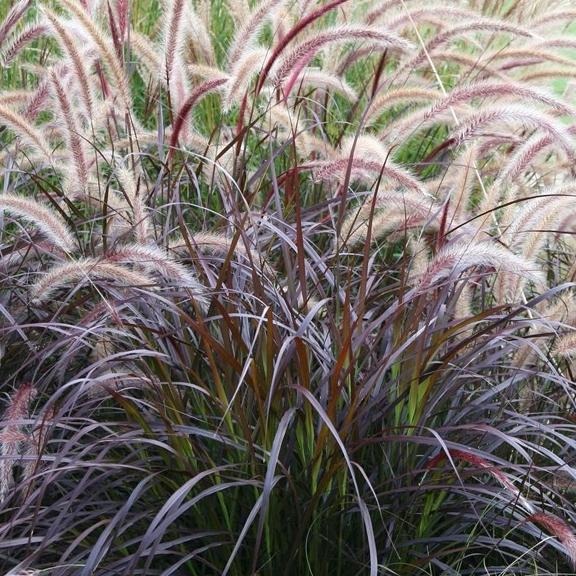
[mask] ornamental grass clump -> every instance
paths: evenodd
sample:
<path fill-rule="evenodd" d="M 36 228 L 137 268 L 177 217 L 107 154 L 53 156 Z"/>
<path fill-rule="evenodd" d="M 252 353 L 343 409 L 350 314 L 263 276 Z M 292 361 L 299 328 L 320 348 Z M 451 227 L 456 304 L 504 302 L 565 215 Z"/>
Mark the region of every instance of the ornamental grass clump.
<path fill-rule="evenodd" d="M 458 0 L 451 3 L 414 0 L 131 0 L 10 0 L 0 6 L 0 400 L 0 572 L 4 574 L 97 575 L 377 575 L 570 574 L 576 570 L 575 444 L 576 270 L 574 153 L 576 134 L 574 11 L 566 0 Z"/>

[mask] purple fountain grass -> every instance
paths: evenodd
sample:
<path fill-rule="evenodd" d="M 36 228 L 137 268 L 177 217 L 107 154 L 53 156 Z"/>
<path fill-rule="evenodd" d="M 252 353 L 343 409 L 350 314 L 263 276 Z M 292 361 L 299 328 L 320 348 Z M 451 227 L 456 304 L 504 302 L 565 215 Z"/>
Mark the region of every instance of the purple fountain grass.
<path fill-rule="evenodd" d="M 128 0 L 116 0 L 114 3 L 118 20 L 118 24 L 120 36 L 123 41 L 128 33 L 128 28 L 130 20 L 130 4 Z"/>
<path fill-rule="evenodd" d="M 37 117 L 41 109 L 49 97 L 49 84 L 48 80 L 42 80 L 30 98 L 22 114 L 24 118 L 30 121 L 34 121 Z"/>
<path fill-rule="evenodd" d="M 22 464 L 22 478 L 27 481 L 32 481 L 35 474 L 46 468 L 45 463 L 42 462 L 42 455 L 52 427 L 56 414 L 55 409 L 51 407 L 43 410 L 42 414 L 36 419 L 36 425 L 27 439 L 26 448 L 22 455 L 26 458 Z"/>
<path fill-rule="evenodd" d="M 534 257 L 539 247 L 534 245 L 535 241 L 540 245 L 545 240 L 546 230 L 556 227 L 561 218 L 576 211 L 576 185 L 572 184 L 554 188 L 541 198 L 525 199 L 516 209 L 510 225 L 502 232 L 501 238 L 512 250 L 521 252 L 530 257 Z"/>
<path fill-rule="evenodd" d="M 260 71 L 267 56 L 267 51 L 260 48 L 255 48 L 251 50 L 244 50 L 241 55 L 230 67 L 230 78 L 225 88 L 226 93 L 224 99 L 225 108 L 228 109 L 234 104 L 240 103 L 248 88 L 253 75 Z"/>
<path fill-rule="evenodd" d="M 374 24 L 377 20 L 390 10 L 397 7 L 398 3 L 393 0 L 383 0 L 380 2 L 366 14 L 365 19 L 366 23 L 370 25 Z"/>
<path fill-rule="evenodd" d="M 369 111 L 366 115 L 365 120 L 366 124 L 370 124 L 371 121 L 375 120 L 377 116 L 383 114 L 387 108 L 399 104 L 413 104 L 421 100 L 425 102 L 440 99 L 442 95 L 439 91 L 427 88 L 411 87 L 394 90 L 380 90 L 370 105 Z"/>
<path fill-rule="evenodd" d="M 564 57 L 552 52 L 528 48 L 522 49 L 508 50 L 503 54 L 497 53 L 486 57 L 492 61 L 496 61 L 504 59 L 505 61 L 499 65 L 499 69 L 503 71 L 507 71 L 523 67 L 529 67 L 542 64 L 546 62 L 554 64 L 564 65 L 570 68 L 574 68 L 574 62 L 569 58 Z"/>
<path fill-rule="evenodd" d="M 428 219 L 419 214 L 407 214 L 400 211 L 380 211 L 371 218 L 369 212 L 363 215 L 361 210 L 359 215 L 352 214 L 343 222 L 341 233 L 342 245 L 351 249 L 361 243 L 365 242 L 369 234 L 372 243 L 385 237 L 391 242 L 395 238 L 406 238 L 406 232 L 412 229 L 421 229 L 425 227 Z"/>
<path fill-rule="evenodd" d="M 372 205 L 372 200 L 366 201 L 357 212 L 351 213 L 345 220 L 342 225 L 340 234 L 345 244 L 351 247 L 365 240 L 370 229 L 372 241 L 378 240 L 385 234 L 393 235 L 402 237 L 407 229 L 416 228 L 436 231 L 439 227 L 439 216 L 443 207 L 429 198 L 423 196 L 418 192 L 407 191 L 402 193 L 397 191 L 384 192 L 379 191 L 373 203 L 378 212 L 371 219 Z"/>
<path fill-rule="evenodd" d="M 209 30 L 204 23 L 204 19 L 193 10 L 188 9 L 188 13 L 189 27 L 188 31 L 187 42 L 191 43 L 191 47 L 194 52 L 196 60 L 204 62 L 205 64 L 215 66 L 216 64 L 216 57 Z"/>
<path fill-rule="evenodd" d="M 501 182 L 516 180 L 521 174 L 536 157 L 539 154 L 555 142 L 554 137 L 550 134 L 543 135 L 536 133 L 528 139 L 522 144 L 518 146 L 510 156 L 509 160 L 502 168 L 501 174 L 498 177 Z M 576 126 L 572 126 L 567 129 L 572 136 L 576 136 Z"/>
<path fill-rule="evenodd" d="M 14 90 L 4 94 L 0 98 L 0 103 L 6 105 L 10 107 L 14 107 L 16 105 L 21 105 L 27 101 L 30 98 L 31 94 L 28 90 Z"/>
<path fill-rule="evenodd" d="M 123 59 L 123 40 L 120 35 L 116 22 L 116 18 L 113 11 L 112 7 L 108 2 L 108 22 L 113 43 L 118 59 L 122 61 Z"/>
<path fill-rule="evenodd" d="M 223 255 L 224 256 L 230 252 L 232 244 L 231 240 L 220 234 L 205 232 L 198 232 L 190 234 L 190 244 L 197 247 L 200 252 L 205 252 Z M 178 250 L 189 246 L 183 237 L 177 237 L 169 241 L 169 248 L 172 250 Z M 249 251 L 240 243 L 236 243 L 234 250 L 234 254 L 244 257 L 248 257 Z"/>
<path fill-rule="evenodd" d="M 528 574 L 570 573 L 576 508 L 561 475 L 573 476 L 575 333 L 574 116 L 573 60 L 567 1 L 485 0 L 424 3 L 420 0 L 292 1 L 124 0 L 63 0 L 39 8 L 26 1 L 0 11 L 0 52 L 11 55 L 0 90 L 0 377 L 13 399 L 1 429 L 0 574 L 30 569 L 66 574 L 313 574 L 320 576 L 376 573 L 384 566 L 397 573 Z M 33 382 L 39 391 L 31 414 L 21 382 Z"/>
<path fill-rule="evenodd" d="M 571 36 L 560 36 L 556 37 L 546 38 L 535 44 L 535 48 L 546 47 L 553 48 L 557 47 L 562 48 L 576 48 L 576 40 Z"/>

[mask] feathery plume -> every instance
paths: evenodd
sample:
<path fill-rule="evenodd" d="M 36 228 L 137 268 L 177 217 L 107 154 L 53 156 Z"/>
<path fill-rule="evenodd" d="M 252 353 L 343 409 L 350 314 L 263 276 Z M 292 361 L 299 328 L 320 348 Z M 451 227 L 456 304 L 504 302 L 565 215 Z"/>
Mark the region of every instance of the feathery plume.
<path fill-rule="evenodd" d="M 256 87 L 256 94 L 259 94 L 269 74 L 279 57 L 284 51 L 287 45 L 292 42 L 295 38 L 305 30 L 309 29 L 312 23 L 349 0 L 334 0 L 322 6 L 321 6 L 304 17 L 299 20 L 297 24 L 284 35 L 281 42 L 277 44 L 265 65 L 259 76 L 258 83 Z"/>
<path fill-rule="evenodd" d="M 127 110 L 132 110 L 132 101 L 129 84 L 126 75 L 113 47 L 108 40 L 94 23 L 83 7 L 72 0 L 59 0 L 75 17 L 92 40 L 100 56 L 114 79 L 123 104 Z"/>
<path fill-rule="evenodd" d="M 367 125 L 372 123 L 390 107 L 399 104 L 413 104 L 420 101 L 427 101 L 440 99 L 442 95 L 439 91 L 426 88 L 412 87 L 395 89 L 383 91 L 378 93 L 374 99 L 370 104 L 369 110 L 365 117 L 365 121 Z"/>
<path fill-rule="evenodd" d="M 574 67 L 570 66 L 569 68 L 565 67 L 550 66 L 548 65 L 534 70 L 530 72 L 523 73 L 518 79 L 520 82 L 533 84 L 537 81 L 549 82 L 549 80 L 555 80 L 566 77 L 570 79 L 574 79 Z"/>
<path fill-rule="evenodd" d="M 181 49 L 182 43 L 184 38 L 183 23 L 185 8 L 185 0 L 168 0 L 165 13 L 164 32 L 164 54 L 163 63 L 164 67 L 162 77 L 163 82 L 171 78 L 175 65 L 178 53 Z"/>
<path fill-rule="evenodd" d="M 358 95 L 354 89 L 348 84 L 344 78 L 315 68 L 305 67 L 302 72 L 301 81 L 304 86 L 321 89 L 326 91 L 331 90 L 341 95 L 350 101 L 354 101 L 358 99 Z"/>
<path fill-rule="evenodd" d="M 476 11 L 438 4 L 429 7 L 407 10 L 401 15 L 393 19 L 392 18 L 387 21 L 387 26 L 393 30 L 402 30 L 405 28 L 413 28 L 414 23 L 430 23 L 435 24 L 439 19 L 439 14 L 441 14 L 440 22 L 444 23 L 449 19 L 453 21 L 462 22 L 469 20 L 478 19 L 478 14 Z M 374 18 L 375 12 L 369 17 Z"/>
<path fill-rule="evenodd" d="M 459 103 L 469 101 L 475 98 L 489 98 L 512 97 L 535 101 L 546 105 L 554 109 L 558 113 L 571 116 L 576 115 L 576 109 L 547 92 L 516 82 L 509 82 L 481 81 L 476 83 L 455 87 L 447 96 L 431 106 L 423 115 L 423 122 Z"/>
<path fill-rule="evenodd" d="M 532 237 L 542 234 L 542 230 L 551 228 L 567 213 L 573 213 L 576 209 L 576 184 L 556 187 L 543 197 L 526 199 L 514 210 L 514 216 L 510 224 L 501 236 L 501 240 L 506 242 L 514 250 L 521 250 L 524 255 L 534 255 L 537 249 L 533 249 L 530 243 L 534 241 L 527 238 L 526 231 Z"/>
<path fill-rule="evenodd" d="M 242 60 L 242 55 L 245 50 L 254 48 L 254 40 L 267 22 L 272 17 L 275 10 L 285 2 L 285 0 L 264 0 L 253 9 L 245 23 L 236 34 L 228 52 L 227 60 L 229 67 L 234 65 L 237 61 Z"/>
<path fill-rule="evenodd" d="M 110 33 L 116 53 L 116 54 L 120 61 L 124 60 L 123 59 L 123 39 L 120 34 L 116 21 L 116 17 L 113 10 L 112 6 L 108 0 L 107 7 L 107 13 Z"/>
<path fill-rule="evenodd" d="M 144 202 L 136 180 L 132 171 L 123 166 L 116 169 L 116 176 L 124 191 L 132 211 L 134 231 L 136 241 L 144 244 L 148 241 L 150 236 L 149 223 L 146 204 Z"/>
<path fill-rule="evenodd" d="M 130 18 L 130 5 L 129 0 L 116 0 L 115 5 L 117 15 L 118 19 L 118 24 L 120 35 L 123 40 L 125 39 L 128 31 L 129 22 Z"/>
<path fill-rule="evenodd" d="M 23 472 L 22 477 L 26 480 L 30 480 L 37 471 L 41 463 L 41 457 L 43 446 L 45 445 L 48 435 L 53 424 L 53 420 L 55 416 L 55 410 L 49 407 L 43 414 L 36 419 L 35 426 L 26 443 L 26 449 L 23 455 L 28 459 L 22 463 Z"/>
<path fill-rule="evenodd" d="M 501 184 L 514 181 L 521 174 L 540 152 L 544 151 L 548 146 L 554 142 L 553 136 L 549 134 L 543 135 L 537 132 L 525 141 L 524 143 L 517 147 L 504 166 L 503 166 L 495 184 Z"/>
<path fill-rule="evenodd" d="M 510 106 L 489 106 L 462 119 L 453 136 L 455 140 L 459 144 L 472 137 L 481 129 L 496 122 L 518 122 L 526 126 L 544 130 L 554 137 L 572 159 L 574 155 L 574 139 L 567 128 L 559 122 L 545 114 L 527 107 L 518 105 Z"/>
<path fill-rule="evenodd" d="M 193 90 L 180 109 L 174 123 L 170 140 L 169 158 L 178 145 L 179 136 L 191 111 L 199 99 L 208 94 L 215 91 L 225 84 L 228 81 L 224 79 L 217 79 L 205 82 Z"/>
<path fill-rule="evenodd" d="M 44 25 L 36 23 L 30 23 L 21 32 L 0 50 L 0 60 L 5 67 L 9 66 L 20 52 L 29 44 L 43 35 L 47 29 Z"/>
<path fill-rule="evenodd" d="M 216 58 L 209 30 L 203 20 L 197 12 L 189 6 L 186 7 L 186 16 L 188 20 L 187 33 L 187 40 L 191 49 L 194 51 L 195 61 L 201 60 L 209 65 L 216 66 Z"/>
<path fill-rule="evenodd" d="M 106 257 L 109 262 L 128 264 L 138 264 L 143 266 L 147 271 L 157 273 L 167 280 L 178 285 L 189 287 L 195 290 L 200 294 L 204 293 L 205 289 L 191 272 L 183 265 L 177 262 L 161 249 L 153 245 L 143 245 L 134 243 L 122 246 Z"/>
<path fill-rule="evenodd" d="M 19 0 L 13 5 L 0 25 L 0 47 L 4 44 L 5 40 L 10 32 L 19 21 L 29 7 L 32 0 Z"/>
<path fill-rule="evenodd" d="M 549 37 L 545 38 L 536 44 L 536 48 L 550 47 L 569 48 L 576 48 L 576 39 L 571 36 L 560 36 L 556 37 Z"/>
<path fill-rule="evenodd" d="M 75 248 L 75 241 L 73 236 L 66 224 L 57 213 L 47 206 L 42 204 L 37 201 L 13 194 L 0 194 L 0 210 L 8 212 L 14 215 L 25 219 L 33 224 L 46 235 L 51 242 L 66 252 L 72 252 Z"/>
<path fill-rule="evenodd" d="M 23 118 L 31 122 L 35 120 L 39 114 L 42 106 L 48 98 L 50 93 L 49 86 L 49 82 L 45 79 L 41 80 L 22 113 Z"/>
<path fill-rule="evenodd" d="M 93 258 L 85 258 L 52 267 L 49 272 L 43 275 L 31 288 L 31 301 L 38 305 L 50 299 L 56 291 L 71 282 L 82 282 L 87 280 L 91 282 L 96 278 L 119 282 L 125 286 L 132 287 L 143 287 L 155 285 L 154 281 L 148 276 L 141 273 L 132 271 L 125 267 L 106 260 Z"/>
<path fill-rule="evenodd" d="M 354 156 L 363 160 L 379 162 L 383 165 L 390 160 L 391 152 L 379 139 L 374 136 L 367 134 L 361 134 L 357 135 L 353 135 L 343 138 L 339 155 L 343 158 L 348 158 Z"/>
<path fill-rule="evenodd" d="M 535 264 L 489 241 L 473 242 L 466 242 L 460 241 L 447 246 L 438 253 L 420 279 L 419 286 L 422 291 L 429 286 L 439 281 L 450 277 L 456 278 L 468 269 L 474 267 L 491 268 L 498 272 L 503 271 L 520 276 L 540 285 L 544 280 L 544 275 Z"/>
<path fill-rule="evenodd" d="M 147 69 L 149 73 L 156 82 L 161 81 L 162 71 L 162 61 L 158 54 L 158 51 L 155 45 L 145 36 L 135 31 L 130 30 L 130 44 L 141 64 Z"/>
<path fill-rule="evenodd" d="M 314 177 L 316 181 L 321 181 L 335 179 L 342 182 L 350 165 L 353 177 L 373 181 L 380 175 L 385 178 L 396 182 L 401 186 L 411 189 L 417 190 L 424 194 L 427 194 L 424 185 L 408 172 L 404 169 L 396 165 L 390 160 L 384 164 L 376 161 L 366 160 L 359 158 L 343 158 L 335 160 L 323 161 L 301 166 L 302 169 L 310 168 L 314 170 Z"/>
<path fill-rule="evenodd" d="M 86 60 L 81 54 L 76 40 L 68 31 L 69 23 L 64 22 L 55 14 L 47 8 L 43 8 L 43 13 L 53 29 L 60 43 L 65 50 L 69 58 L 75 73 L 74 77 L 79 84 L 81 97 L 80 99 L 83 106 L 86 118 L 90 121 L 94 113 L 94 97 L 89 72 L 86 66 Z"/>
<path fill-rule="evenodd" d="M 569 58 L 563 57 L 551 52 L 540 49 L 524 48 L 525 49 L 507 50 L 486 57 L 491 61 L 506 60 L 499 66 L 500 70 L 507 71 L 522 67 L 532 66 L 546 62 L 563 65 L 568 67 L 572 67 L 576 66 L 575 62 Z"/>
<path fill-rule="evenodd" d="M 364 19 L 367 24 L 371 25 L 373 24 L 392 8 L 396 8 L 398 4 L 397 0 L 384 0 L 371 9 L 365 16 Z"/>
<path fill-rule="evenodd" d="M 26 101 L 32 96 L 32 92 L 25 90 L 11 90 L 0 94 L 0 104 L 7 106 L 12 106 L 16 104 L 21 104 Z"/>
<path fill-rule="evenodd" d="M 462 160 L 454 163 L 452 171 L 457 173 L 452 185 L 453 192 L 450 197 L 451 204 L 454 208 L 454 216 L 457 217 L 467 213 L 474 184 L 477 182 L 477 176 L 476 169 L 478 154 L 478 145 L 472 144 L 462 155 Z"/>
<path fill-rule="evenodd" d="M 46 139 L 40 130 L 28 122 L 26 118 L 10 109 L 6 106 L 0 104 L 0 122 L 9 127 L 24 143 L 32 148 L 35 152 L 39 152 L 46 160 L 50 161 L 52 156 L 50 151 L 46 145 Z"/>
<path fill-rule="evenodd" d="M 560 541 L 564 548 L 565 553 L 576 568 L 576 536 L 570 526 L 563 520 L 557 516 L 543 512 L 538 512 L 531 515 L 526 519 L 543 528 L 552 534 Z"/>
<path fill-rule="evenodd" d="M 520 492 L 501 469 L 487 461 L 487 460 L 475 454 L 461 450 L 449 449 L 450 457 L 454 460 L 461 460 L 487 472 L 496 479 L 525 510 L 530 513 L 535 512 L 535 508 Z M 446 452 L 443 449 L 438 455 L 429 460 L 426 466 L 427 469 L 432 469 L 447 458 Z"/>
<path fill-rule="evenodd" d="M 380 210 L 376 211 L 371 220 L 369 207 L 363 206 L 354 214 L 349 215 L 342 224 L 340 237 L 343 246 L 353 248 L 366 241 L 370 230 L 370 242 L 375 242 L 386 236 L 399 235 L 405 235 L 407 230 L 422 226 L 425 222 L 421 215 L 417 214 L 408 214 L 398 211 Z"/>
<path fill-rule="evenodd" d="M 424 62 L 427 61 L 427 55 L 433 54 L 437 49 L 458 37 L 477 32 L 493 32 L 508 33 L 516 36 L 533 38 L 534 34 L 529 30 L 523 27 L 513 23 L 509 23 L 498 20 L 494 20 L 487 18 L 480 18 L 461 24 L 456 25 L 437 35 L 410 61 L 403 66 L 403 70 L 410 73 Z"/>
<path fill-rule="evenodd" d="M 204 232 L 199 232 L 194 234 L 189 235 L 191 245 L 197 247 L 200 252 L 205 252 L 223 255 L 230 254 L 231 240 L 220 234 Z M 188 244 L 182 236 L 179 236 L 170 240 L 167 247 L 172 250 L 188 249 Z M 248 252 L 241 242 L 237 242 L 234 251 L 234 255 L 247 256 Z"/>
<path fill-rule="evenodd" d="M 438 217 L 443 207 L 430 198 L 423 196 L 420 192 L 412 191 L 387 191 L 378 193 L 375 203 L 375 213 L 370 223 L 371 200 L 366 201 L 359 209 L 348 216 L 344 221 L 341 228 L 341 237 L 343 242 L 350 247 L 355 246 L 366 239 L 369 229 L 371 229 L 371 239 L 375 241 L 381 238 L 386 234 L 404 235 L 407 230 L 418 227 L 425 227 L 430 230 L 438 230 Z"/>
<path fill-rule="evenodd" d="M 246 20 L 246 15 L 250 13 L 251 9 L 248 0 L 228 0 L 227 5 L 231 16 L 235 23 L 236 24 L 240 24 Z M 206 20 L 207 16 L 206 13 L 209 13 L 209 7 L 212 0 L 199 0 L 199 13 L 203 15 Z"/>
<path fill-rule="evenodd" d="M 319 33 L 314 37 L 299 44 L 282 60 L 277 69 L 274 82 L 276 86 L 283 85 L 283 90 L 285 97 L 289 95 L 301 72 L 319 50 L 329 44 L 353 41 L 353 40 L 366 41 L 385 48 L 392 48 L 407 52 L 412 49 L 412 44 L 396 34 L 386 30 L 364 26 L 352 25 L 332 28 Z"/>
<path fill-rule="evenodd" d="M 231 64 L 230 71 L 230 79 L 225 88 L 224 103 L 225 109 L 229 109 L 233 104 L 238 103 L 242 100 L 243 95 L 247 90 L 254 75 L 260 71 L 267 57 L 267 50 L 260 48 L 253 49 L 244 51 L 238 61 Z"/>
<path fill-rule="evenodd" d="M 25 419 L 28 415 L 30 404 L 37 392 L 35 388 L 30 384 L 23 384 L 18 390 L 14 392 L 10 398 L 10 402 L 2 421 L 3 427 L 0 433 L 0 500 L 4 500 L 12 487 L 14 483 L 13 468 L 16 462 L 16 458 L 19 453 L 21 444 L 28 439 L 28 435 L 25 431 L 21 420 Z"/>
<path fill-rule="evenodd" d="M 310 133 L 303 129 L 303 119 L 300 115 L 292 113 L 286 105 L 284 101 L 268 108 L 265 120 L 265 127 L 267 131 L 278 130 L 279 135 L 285 134 L 291 139 L 294 134 L 296 134 L 295 143 L 297 151 L 302 157 L 307 158 L 316 153 L 323 157 L 329 158 L 333 158 L 337 156 L 337 151 L 330 145 L 326 139 L 322 139 Z"/>
<path fill-rule="evenodd" d="M 75 117 L 73 106 L 64 87 L 61 83 L 55 70 L 50 70 L 50 80 L 53 86 L 55 99 L 64 120 L 65 132 L 68 148 L 74 168 L 74 175 L 68 174 L 65 168 L 63 170 L 67 180 L 66 188 L 71 191 L 72 196 L 85 194 L 88 184 L 89 177 L 88 168 L 88 163 L 85 156 L 83 139 Z"/>
<path fill-rule="evenodd" d="M 548 238 L 547 230 L 552 229 L 557 226 L 562 215 L 574 213 L 576 206 L 576 194 L 572 197 L 562 196 L 558 197 L 550 196 L 535 200 L 531 199 L 526 200 L 515 211 L 510 223 L 501 236 L 501 240 L 507 243 L 510 248 L 525 258 L 530 260 L 534 259 Z M 524 281 L 520 276 L 503 273 L 498 279 L 496 286 L 496 292 L 499 301 L 516 301 L 524 285 Z M 564 193 L 571 191 L 576 192 L 576 186 L 560 189 Z"/>
<path fill-rule="evenodd" d="M 558 338 L 553 349 L 553 353 L 559 356 L 568 358 L 572 358 L 576 357 L 576 332 L 572 332 L 564 335 Z"/>
<path fill-rule="evenodd" d="M 216 67 L 203 64 L 190 64 L 187 68 L 190 76 L 195 77 L 201 78 L 205 80 L 227 79 L 228 81 L 231 77 L 231 75 L 227 73 Z"/>
<path fill-rule="evenodd" d="M 571 21 L 576 19 L 576 10 L 563 10 L 559 11 L 551 11 L 544 16 L 535 20 L 529 24 L 535 28 L 540 28 L 548 24 L 555 22 L 561 22 L 563 21 L 567 23 Z"/>
<path fill-rule="evenodd" d="M 464 54 L 455 50 L 436 50 L 434 53 L 434 61 L 438 63 L 453 64 L 457 64 L 462 67 L 466 67 L 472 73 L 480 80 L 484 78 L 497 79 L 503 82 L 511 81 L 510 77 L 503 71 L 482 62 L 492 62 L 488 57 L 480 59 L 478 55 L 472 55 Z"/>

